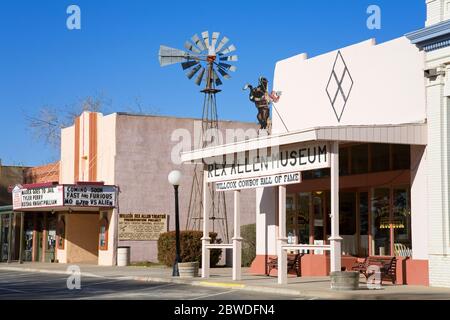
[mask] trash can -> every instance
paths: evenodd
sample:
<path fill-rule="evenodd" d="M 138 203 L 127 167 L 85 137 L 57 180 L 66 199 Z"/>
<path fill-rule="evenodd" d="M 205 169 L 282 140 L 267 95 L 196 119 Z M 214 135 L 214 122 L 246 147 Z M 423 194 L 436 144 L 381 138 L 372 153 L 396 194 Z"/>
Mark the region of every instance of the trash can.
<path fill-rule="evenodd" d="M 130 248 L 129 246 L 126 246 L 122 247 L 118 247 L 117 252 L 117 266 L 121 267 L 130 265 Z"/>

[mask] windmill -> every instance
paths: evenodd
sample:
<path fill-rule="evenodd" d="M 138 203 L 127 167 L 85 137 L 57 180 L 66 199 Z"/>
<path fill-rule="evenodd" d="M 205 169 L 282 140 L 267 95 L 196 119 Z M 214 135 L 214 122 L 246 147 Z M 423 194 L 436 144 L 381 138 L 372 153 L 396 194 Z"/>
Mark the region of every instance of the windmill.
<path fill-rule="evenodd" d="M 184 43 L 185 51 L 161 45 L 159 52 L 159 60 L 161 67 L 179 63 L 185 72 L 188 79 L 194 79 L 195 84 L 199 86 L 204 82 L 204 87 L 201 91 L 204 95 L 202 118 L 202 130 L 199 145 L 204 148 L 217 143 L 218 125 L 218 120 L 216 100 L 216 94 L 222 91 L 216 88 L 223 84 L 222 79 L 231 79 L 230 72 L 236 72 L 236 67 L 232 63 L 238 61 L 238 57 L 233 53 L 237 50 L 233 44 L 229 44 L 229 39 L 225 37 L 220 38 L 220 32 L 213 32 L 210 38 L 208 31 L 203 31 L 200 38 L 197 33 Z M 186 230 L 200 230 L 202 216 L 203 168 L 195 164 L 186 226 Z M 209 217 L 212 221 L 213 232 L 220 231 L 224 240 L 229 244 L 227 216 L 225 198 L 225 194 L 216 192 L 211 185 L 208 191 L 211 196 L 211 212 Z M 220 230 L 216 230 L 216 220 L 219 224 Z"/>

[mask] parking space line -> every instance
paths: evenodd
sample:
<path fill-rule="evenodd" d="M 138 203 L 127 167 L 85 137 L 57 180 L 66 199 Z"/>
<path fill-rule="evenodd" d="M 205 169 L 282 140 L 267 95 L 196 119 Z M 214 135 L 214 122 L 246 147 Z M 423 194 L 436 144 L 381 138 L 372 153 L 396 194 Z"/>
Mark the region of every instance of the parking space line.
<path fill-rule="evenodd" d="M 228 291 L 222 292 L 214 294 L 210 294 L 204 295 L 197 297 L 189 299 L 187 300 L 198 300 L 204 298 L 215 296 L 221 295 L 233 292 L 236 290 L 230 290 Z"/>
<path fill-rule="evenodd" d="M 137 289 L 129 290 L 124 291 L 107 293 L 100 295 L 95 295 L 95 299 L 104 298 L 102 299 L 114 298 L 118 298 L 126 296 L 128 292 L 135 293 L 141 291 L 151 290 L 167 287 L 174 286 L 177 284 L 173 283 L 166 283 L 168 284 L 164 284 L 156 286 Z M 92 295 L 91 297 L 84 297 L 77 299 L 80 300 L 89 300 L 93 299 Z"/>
<path fill-rule="evenodd" d="M 28 292 L 20 290 L 7 288 L 1 287 L 0 286 L 0 291 L 3 290 L 3 291 L 7 291 L 17 293 L 27 294 Z"/>

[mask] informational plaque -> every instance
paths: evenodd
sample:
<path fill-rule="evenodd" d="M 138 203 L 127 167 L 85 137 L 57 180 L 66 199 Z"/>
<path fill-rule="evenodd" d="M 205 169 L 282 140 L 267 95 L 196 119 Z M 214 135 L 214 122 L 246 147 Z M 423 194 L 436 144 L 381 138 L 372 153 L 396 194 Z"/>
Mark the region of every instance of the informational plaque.
<path fill-rule="evenodd" d="M 119 214 L 119 240 L 140 241 L 154 241 L 159 239 L 160 234 L 168 231 L 168 214 L 142 214 L 131 213 L 127 214 Z"/>

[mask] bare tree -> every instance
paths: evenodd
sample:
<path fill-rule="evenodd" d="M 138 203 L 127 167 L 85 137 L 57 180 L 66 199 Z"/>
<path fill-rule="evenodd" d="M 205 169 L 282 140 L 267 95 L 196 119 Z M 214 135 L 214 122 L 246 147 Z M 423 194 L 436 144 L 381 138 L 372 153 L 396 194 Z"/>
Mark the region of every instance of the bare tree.
<path fill-rule="evenodd" d="M 60 148 L 61 134 L 61 129 L 72 125 L 77 117 L 84 111 L 99 112 L 105 113 L 111 109 L 111 100 L 107 99 L 102 95 L 96 95 L 94 96 L 88 96 L 71 105 L 60 108 L 56 108 L 52 106 L 46 105 L 39 109 L 35 115 L 25 113 L 25 117 L 33 137 L 58 150 Z M 146 105 L 145 106 L 140 97 L 136 97 L 133 104 L 124 108 L 130 113 L 142 115 L 155 115 L 159 114 L 159 110 Z"/>
<path fill-rule="evenodd" d="M 25 118 L 33 136 L 37 139 L 43 141 L 48 145 L 59 150 L 60 146 L 61 136 L 61 129 L 69 126 L 73 124 L 76 117 L 78 117 L 83 111 L 103 112 L 110 102 L 101 95 L 99 96 L 89 96 L 82 99 L 78 102 L 72 105 L 66 106 L 63 108 L 56 108 L 52 106 L 46 105 L 39 109 L 35 115 L 32 115 L 25 113 Z"/>

